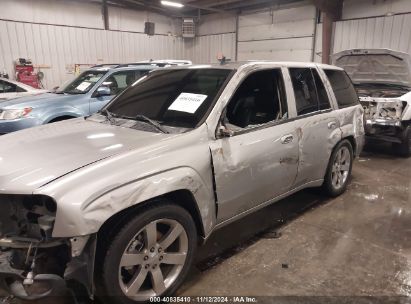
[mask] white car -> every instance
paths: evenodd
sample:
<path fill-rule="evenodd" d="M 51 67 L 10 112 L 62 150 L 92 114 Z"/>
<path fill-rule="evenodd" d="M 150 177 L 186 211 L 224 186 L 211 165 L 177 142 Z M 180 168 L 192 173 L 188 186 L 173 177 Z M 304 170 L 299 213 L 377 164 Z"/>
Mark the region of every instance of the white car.
<path fill-rule="evenodd" d="M 334 64 L 345 69 L 353 81 L 358 93 L 361 103 L 365 109 L 366 134 L 368 138 L 392 143 L 394 150 L 405 156 L 411 156 L 411 56 L 407 53 L 400 52 L 387 49 L 357 49 L 353 50 L 349 50 L 338 53 L 333 56 Z"/>
<path fill-rule="evenodd" d="M 0 102 L 4 100 L 12 99 L 14 98 L 38 94 L 47 92 L 47 90 L 34 88 L 23 83 L 4 78 L 0 78 Z"/>

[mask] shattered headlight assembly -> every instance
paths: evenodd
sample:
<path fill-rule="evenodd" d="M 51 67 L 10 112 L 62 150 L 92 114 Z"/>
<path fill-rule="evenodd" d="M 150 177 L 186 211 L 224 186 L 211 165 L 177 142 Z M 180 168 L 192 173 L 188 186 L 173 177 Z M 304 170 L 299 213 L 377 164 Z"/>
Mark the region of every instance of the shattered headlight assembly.
<path fill-rule="evenodd" d="M 33 109 L 31 107 L 27 107 L 23 109 L 8 109 L 0 110 L 0 120 L 13 120 L 22 118 L 26 117 L 31 113 Z"/>

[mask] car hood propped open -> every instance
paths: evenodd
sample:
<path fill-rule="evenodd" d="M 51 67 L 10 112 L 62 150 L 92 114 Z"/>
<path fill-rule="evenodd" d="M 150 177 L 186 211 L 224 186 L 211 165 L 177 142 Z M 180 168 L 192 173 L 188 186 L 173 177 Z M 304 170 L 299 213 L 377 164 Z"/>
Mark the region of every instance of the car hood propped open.
<path fill-rule="evenodd" d="M 367 83 L 399 85 L 411 88 L 411 60 L 409 54 L 386 49 L 356 49 L 352 50 L 347 50 L 333 55 L 333 64 L 338 66 L 344 68 L 355 84 Z"/>

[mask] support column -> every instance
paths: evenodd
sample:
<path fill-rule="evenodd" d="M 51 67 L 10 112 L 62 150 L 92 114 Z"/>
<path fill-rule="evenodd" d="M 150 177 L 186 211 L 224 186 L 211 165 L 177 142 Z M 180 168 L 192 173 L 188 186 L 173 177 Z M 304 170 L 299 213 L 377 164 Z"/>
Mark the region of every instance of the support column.
<path fill-rule="evenodd" d="M 320 9 L 323 15 L 322 45 L 322 62 L 327 64 L 330 63 L 331 48 L 332 44 L 333 22 L 341 19 L 343 4 L 343 0 L 314 0 L 314 3 L 318 9 Z"/>
<path fill-rule="evenodd" d="M 102 3 L 102 15 L 103 19 L 104 27 L 105 30 L 109 30 L 109 22 L 108 9 L 107 0 L 103 0 Z"/>
<path fill-rule="evenodd" d="M 322 40 L 322 63 L 328 64 L 330 63 L 331 43 L 332 37 L 333 23 L 333 19 L 330 15 L 330 13 L 324 13 L 323 16 Z"/>

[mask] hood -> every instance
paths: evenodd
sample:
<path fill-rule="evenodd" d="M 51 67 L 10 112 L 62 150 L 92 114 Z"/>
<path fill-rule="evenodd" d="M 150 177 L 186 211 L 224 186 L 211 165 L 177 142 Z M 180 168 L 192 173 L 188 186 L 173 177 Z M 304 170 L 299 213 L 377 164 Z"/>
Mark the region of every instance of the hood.
<path fill-rule="evenodd" d="M 30 96 L 35 96 L 49 92 L 48 90 L 40 89 L 34 89 L 26 92 L 24 92 L 14 93 L 17 95 L 13 96 L 1 96 L 4 95 L 8 95 L 6 94 L 0 94 L 0 101 L 10 100 L 13 99 Z"/>
<path fill-rule="evenodd" d="M 133 149 L 149 146 L 160 141 L 168 139 L 179 135 L 174 135 L 141 131 L 133 129 L 119 127 L 79 118 L 20 131 L 0 137 L 0 193 L 31 193 L 36 189 L 66 174 L 88 165 Z"/>
<path fill-rule="evenodd" d="M 37 108 L 37 107 L 46 105 L 46 103 L 57 102 L 67 102 L 73 100 L 79 99 L 79 96 L 85 96 L 83 95 L 70 95 L 50 93 L 41 93 L 37 94 L 18 98 L 11 99 L 0 103 L 0 108 L 5 109 L 9 108 L 10 109 L 18 109 L 28 107 Z"/>
<path fill-rule="evenodd" d="M 410 56 L 406 53 L 399 52 L 386 49 L 356 49 L 354 50 L 348 50 L 333 55 L 333 64 L 340 67 L 344 68 L 354 83 L 359 84 L 364 83 L 387 84 L 405 86 L 411 88 L 411 65 Z"/>

